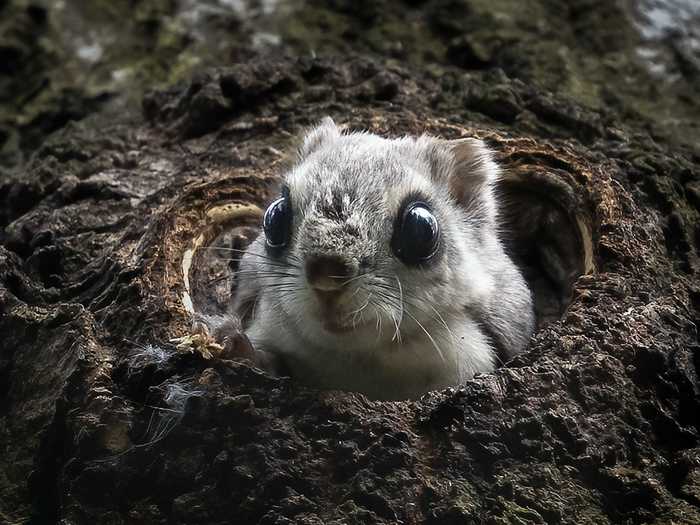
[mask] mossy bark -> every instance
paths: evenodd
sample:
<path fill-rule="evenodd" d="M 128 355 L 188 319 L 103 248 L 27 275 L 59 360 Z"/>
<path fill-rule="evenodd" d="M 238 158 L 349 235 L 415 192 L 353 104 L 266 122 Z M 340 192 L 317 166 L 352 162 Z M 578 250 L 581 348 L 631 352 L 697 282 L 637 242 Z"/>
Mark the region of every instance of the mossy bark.
<path fill-rule="evenodd" d="M 445 70 L 441 77 L 365 58 L 284 60 L 271 58 L 208 72 L 183 86 L 147 95 L 143 115 L 108 117 L 100 114 L 63 130 L 45 143 L 20 174 L 3 176 L 1 194 L 5 231 L 0 250 L 0 387 L 0 521 L 135 523 L 606 523 L 697 523 L 700 519 L 700 401 L 698 381 L 698 193 L 700 158 L 697 151 L 650 138 L 609 113 L 589 109 L 506 76 Z M 463 386 L 410 402 L 379 403 L 351 393 L 310 391 L 288 378 L 276 378 L 199 343 L 192 336 L 192 311 L 216 307 L 222 292 L 209 282 L 227 269 L 205 258 L 203 248 L 235 226 L 253 224 L 257 209 L 269 198 L 298 132 L 327 113 L 342 123 L 392 135 L 428 132 L 444 136 L 479 135 L 493 146 L 521 191 L 559 184 L 565 191 L 547 193 L 575 227 L 581 276 L 574 280 L 565 311 L 535 334 L 530 350 L 494 373 L 478 377 Z"/>

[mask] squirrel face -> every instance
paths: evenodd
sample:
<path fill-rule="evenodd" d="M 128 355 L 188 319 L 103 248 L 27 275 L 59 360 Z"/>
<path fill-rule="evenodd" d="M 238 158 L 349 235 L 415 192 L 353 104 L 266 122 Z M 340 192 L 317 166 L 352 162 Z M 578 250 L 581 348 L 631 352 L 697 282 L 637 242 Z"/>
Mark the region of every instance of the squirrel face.
<path fill-rule="evenodd" d="M 503 346 L 505 356 L 514 354 L 524 346 L 523 336 L 515 334 L 513 328 L 529 335 L 533 327 L 530 294 L 515 266 L 503 251 L 497 235 L 494 188 L 499 171 L 484 143 L 471 138 L 448 142 L 427 136 L 389 139 L 366 133 L 342 134 L 329 117 L 308 134 L 300 150 L 299 161 L 285 178 L 280 197 L 270 204 L 264 216 L 262 235 L 252 244 L 242 262 L 237 309 L 249 322 L 252 345 L 288 356 L 316 374 L 306 347 L 349 364 L 368 361 L 370 355 L 393 355 L 422 354 L 431 376 L 440 376 L 440 367 L 446 371 L 436 384 L 453 384 L 478 372 L 494 368 L 497 346 Z M 510 326 L 499 326 L 498 316 L 510 322 L 516 307 L 521 321 Z M 494 335 L 472 332 L 484 324 L 493 325 Z M 389 365 L 402 375 L 400 361 Z"/>

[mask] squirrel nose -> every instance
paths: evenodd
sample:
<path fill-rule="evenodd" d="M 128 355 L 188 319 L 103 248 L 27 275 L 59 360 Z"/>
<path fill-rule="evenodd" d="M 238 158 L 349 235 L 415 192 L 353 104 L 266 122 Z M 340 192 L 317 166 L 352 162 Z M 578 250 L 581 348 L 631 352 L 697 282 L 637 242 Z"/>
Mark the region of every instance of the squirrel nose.
<path fill-rule="evenodd" d="M 305 267 L 307 280 L 313 288 L 319 291 L 337 291 L 342 288 L 346 280 L 354 276 L 356 272 L 354 268 L 344 258 L 334 255 L 312 255 L 307 257 Z"/>

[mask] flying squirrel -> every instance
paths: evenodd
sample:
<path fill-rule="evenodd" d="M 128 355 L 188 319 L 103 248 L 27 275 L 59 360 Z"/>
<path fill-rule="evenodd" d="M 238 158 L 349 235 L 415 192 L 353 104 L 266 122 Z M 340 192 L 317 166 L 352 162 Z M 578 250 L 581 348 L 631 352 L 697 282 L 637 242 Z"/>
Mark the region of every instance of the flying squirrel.
<path fill-rule="evenodd" d="M 236 275 L 236 291 L 230 307 L 237 322 L 221 324 L 217 336 L 227 338 L 234 325 L 245 333 L 260 361 L 280 363 L 294 379 L 313 387 L 361 392 L 374 399 L 390 400 L 415 398 L 430 390 L 459 385 L 479 373 L 488 372 L 525 349 L 535 326 L 531 293 L 518 268 L 504 250 L 497 223 L 499 207 L 495 186 L 501 172 L 485 142 L 474 138 L 446 140 L 427 135 L 389 139 L 365 132 L 342 132 L 329 116 L 305 135 L 296 164 L 284 175 L 279 195 L 266 209 L 260 235 L 244 250 Z"/>

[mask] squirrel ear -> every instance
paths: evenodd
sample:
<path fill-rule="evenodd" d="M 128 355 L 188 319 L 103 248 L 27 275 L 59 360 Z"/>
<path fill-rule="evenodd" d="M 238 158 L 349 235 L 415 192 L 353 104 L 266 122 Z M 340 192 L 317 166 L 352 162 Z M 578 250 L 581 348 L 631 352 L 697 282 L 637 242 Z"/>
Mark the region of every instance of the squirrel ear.
<path fill-rule="evenodd" d="M 325 116 L 317 126 L 313 128 L 307 133 L 299 150 L 299 157 L 303 159 L 319 148 L 323 144 L 339 138 L 341 134 L 339 129 L 331 117 Z"/>
<path fill-rule="evenodd" d="M 450 179 L 450 189 L 461 202 L 473 194 L 491 192 L 500 175 L 500 169 L 493 159 L 493 155 L 491 151 L 482 140 L 473 138 L 465 138 L 446 142 L 454 157 L 453 172 Z"/>
<path fill-rule="evenodd" d="M 434 140 L 432 147 L 427 151 L 433 179 L 437 182 L 446 183 L 450 193 L 457 201 L 467 208 L 486 216 L 495 219 L 496 210 L 495 206 L 494 187 L 500 176 L 500 169 L 493 159 L 492 152 L 482 140 L 473 138 L 464 138 L 453 140 Z"/>

